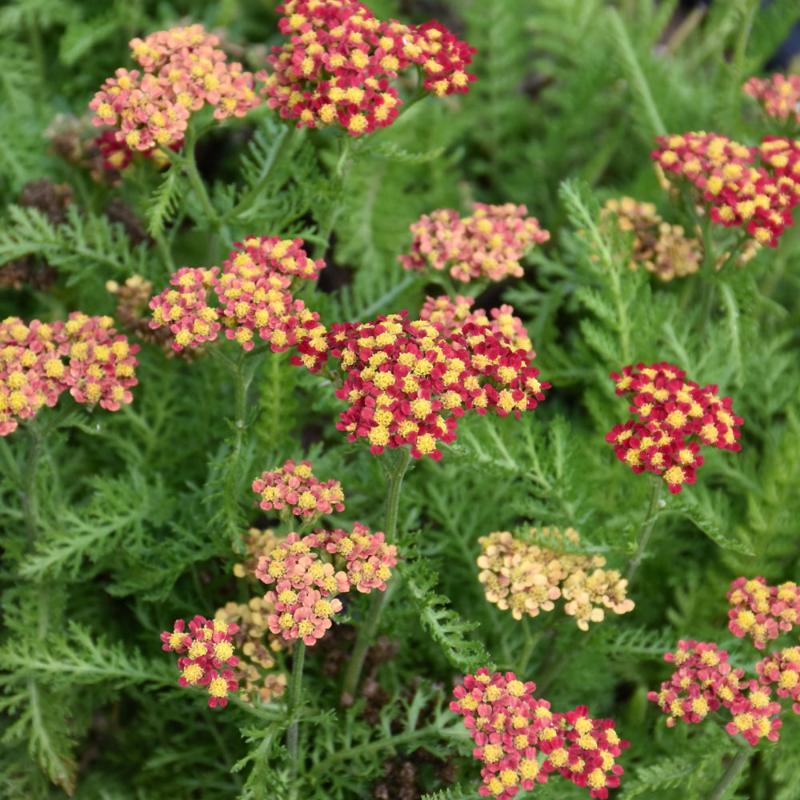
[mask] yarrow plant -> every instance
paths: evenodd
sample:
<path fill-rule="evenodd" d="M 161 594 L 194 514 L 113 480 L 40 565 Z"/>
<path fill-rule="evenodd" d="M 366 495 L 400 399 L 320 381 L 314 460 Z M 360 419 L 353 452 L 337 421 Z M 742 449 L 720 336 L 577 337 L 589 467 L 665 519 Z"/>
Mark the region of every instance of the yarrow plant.
<path fill-rule="evenodd" d="M 228 63 L 226 54 L 218 47 L 219 38 L 206 32 L 200 24 L 153 33 L 144 39 L 136 38 L 130 42 L 131 52 L 143 71 L 119 68 L 113 78 L 108 78 L 89 105 L 95 113 L 94 124 L 111 128 L 117 142 L 124 143 L 128 150 L 150 154 L 159 148 L 181 147 L 190 117 L 207 105 L 214 107 L 214 117 L 219 120 L 234 116 L 241 117 L 258 104 L 258 96 L 254 88 L 254 76 L 235 62 Z M 125 164 L 117 158 L 115 167 L 121 169 Z"/>
<path fill-rule="evenodd" d="M 727 228 L 740 228 L 760 245 L 776 247 L 786 228 L 793 224 L 792 211 L 800 199 L 800 186 L 795 166 L 800 158 L 796 141 L 766 136 L 760 148 L 751 148 L 714 133 L 692 132 L 681 135 L 662 136 L 657 138 L 657 148 L 650 154 L 671 181 L 691 189 L 694 200 L 707 208 L 712 222 Z"/>
<path fill-rule="evenodd" d="M 395 20 L 381 21 L 363 4 L 354 0 L 289 0 L 277 8 L 282 15 L 279 29 L 290 41 L 274 48 L 269 58 L 270 71 L 258 74 L 263 80 L 267 103 L 285 118 L 296 120 L 298 127 L 318 127 L 339 126 L 351 136 L 358 137 L 392 124 L 403 102 L 394 84 L 399 74 L 413 66 L 419 69 L 422 90 L 439 97 L 467 91 L 475 76 L 466 71 L 475 51 L 436 21 L 418 25 L 406 25 Z"/>
<path fill-rule="evenodd" d="M 780 734 L 782 705 L 775 697 L 792 700 L 792 711 L 800 714 L 800 649 L 795 645 L 773 651 L 756 664 L 756 678 L 747 678 L 744 669 L 731 667 L 728 652 L 715 644 L 688 640 L 679 642 L 677 651 L 665 654 L 665 661 L 675 665 L 676 670 L 657 692 L 650 692 L 648 696 L 667 716 L 667 726 L 672 727 L 679 721 L 689 724 L 699 723 L 718 710 L 725 709 L 731 716 L 724 729 L 731 736 L 740 736 L 754 747 L 763 740 L 777 741 Z M 729 630 L 738 638 L 750 638 L 757 649 L 764 649 L 768 640 L 776 639 L 781 633 L 789 633 L 800 620 L 800 589 L 792 582 L 770 587 L 762 576 L 751 579 L 740 577 L 733 582 L 729 594 Z"/>
<path fill-rule="evenodd" d="M 624 770 L 616 760 L 629 743 L 619 738 L 612 720 L 594 720 L 583 705 L 563 714 L 552 710 L 549 702 L 535 697 L 536 684 L 520 681 L 513 672 L 500 673 L 481 668 L 475 674 L 466 676 L 454 689 L 451 710 L 461 717 L 475 744 L 473 756 L 482 762 L 480 795 L 509 800 L 521 790 L 531 790 L 557 773 L 577 786 L 587 788 L 592 798 L 608 798 L 610 789 L 617 787 Z"/>
<path fill-rule="evenodd" d="M 531 539 L 542 544 L 529 543 L 506 532 L 495 532 L 480 538 L 481 554 L 478 558 L 479 580 L 484 586 L 487 600 L 504 610 L 510 610 L 515 619 L 520 620 L 525 616 L 534 617 L 554 609 L 556 600 L 563 597 L 565 614 L 574 617 L 579 628 L 586 631 L 590 623 L 602 622 L 606 609 L 618 615 L 633 611 L 634 603 L 626 595 L 628 582 L 615 570 L 605 570 L 606 559 L 601 556 L 591 556 L 569 551 L 567 547 L 579 549 L 581 536 L 573 529 L 566 529 L 563 533 L 557 529 L 544 528 L 530 530 Z"/>
<path fill-rule="evenodd" d="M 185 687 L 203 687 L 208 691 L 208 706 L 224 708 L 228 702 L 228 695 L 239 687 L 230 667 L 235 667 L 238 663 L 232 638 L 239 628 L 235 625 L 220 619 L 210 620 L 198 614 L 186 625 L 185 620 L 176 620 L 172 630 L 161 633 L 162 650 L 176 653 L 179 657 L 177 663 L 181 673 L 177 683 Z"/>
<path fill-rule="evenodd" d="M 733 451 L 740 450 L 740 428 L 744 421 L 733 412 L 731 397 L 719 397 L 717 386 L 702 386 L 687 378 L 683 370 L 665 362 L 648 365 L 625 366 L 620 373 L 611 373 L 617 395 L 630 397 L 629 410 L 636 419 L 614 426 L 606 436 L 606 441 L 611 444 L 618 459 L 629 466 L 635 473 L 650 472 L 661 477 L 672 493 L 678 494 L 685 485 L 695 483 L 697 469 L 704 463 L 700 450 L 704 446 Z"/>
<path fill-rule="evenodd" d="M 344 511 L 344 496 L 340 482 L 333 479 L 323 482 L 314 476 L 311 463 L 307 460 L 296 463 L 292 460 L 288 460 L 278 469 L 264 472 L 252 483 L 252 490 L 260 496 L 259 507 L 263 510 L 286 511 L 294 516 L 313 520 L 323 514 L 339 513 Z"/>
<path fill-rule="evenodd" d="M 520 262 L 535 246 L 550 240 L 549 232 L 541 228 L 536 217 L 527 217 L 527 208 L 523 205 L 491 205 L 475 203 L 471 215 L 463 217 L 453 209 L 440 209 L 422 217 L 410 227 L 413 237 L 411 253 L 400 257 L 400 263 L 406 270 L 422 270 L 426 268 L 448 272 L 454 279 L 466 283 L 480 279 L 498 282 L 508 277 L 522 277 L 523 268 Z"/>
<path fill-rule="evenodd" d="M 133 345 L 113 328 L 113 320 L 109 317 L 88 316 L 80 312 L 72 312 L 67 320 L 48 323 L 35 320 L 27 324 L 17 317 L 8 317 L 0 323 L 0 436 L 5 436 L 16 430 L 20 421 L 32 419 L 43 406 L 54 407 L 63 392 L 68 391 L 76 402 L 90 406 L 98 405 L 105 410 L 117 411 L 124 405 L 132 402 L 131 388 L 137 384 L 136 373 L 138 345 Z"/>

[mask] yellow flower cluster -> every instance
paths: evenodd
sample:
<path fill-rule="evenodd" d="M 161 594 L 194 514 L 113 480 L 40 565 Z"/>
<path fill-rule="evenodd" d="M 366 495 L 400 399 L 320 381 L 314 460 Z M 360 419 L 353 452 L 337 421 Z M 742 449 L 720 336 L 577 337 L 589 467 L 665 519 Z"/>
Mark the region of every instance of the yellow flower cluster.
<path fill-rule="evenodd" d="M 627 581 L 615 570 L 605 570 L 606 559 L 601 556 L 591 556 L 567 551 L 579 547 L 580 537 L 574 529 L 534 528 L 531 532 L 531 539 L 546 542 L 548 546 L 525 542 L 508 532 L 494 532 L 479 540 L 482 550 L 477 562 L 480 569 L 479 579 L 485 588 L 486 598 L 503 610 L 510 610 L 515 619 L 520 620 L 525 615 L 536 617 L 542 611 L 553 611 L 557 599 L 564 599 L 563 612 L 574 617 L 580 630 L 587 630 L 590 622 L 601 622 L 607 609 L 619 615 L 633 610 L 634 603 L 626 597 Z"/>

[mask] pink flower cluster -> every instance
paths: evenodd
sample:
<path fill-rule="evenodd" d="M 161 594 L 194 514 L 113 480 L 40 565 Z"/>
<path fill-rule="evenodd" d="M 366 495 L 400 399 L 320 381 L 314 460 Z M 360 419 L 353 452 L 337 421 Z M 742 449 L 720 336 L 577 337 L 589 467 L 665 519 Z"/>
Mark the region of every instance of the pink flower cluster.
<path fill-rule="evenodd" d="M 800 646 L 794 646 L 785 648 L 774 653 L 761 660 L 756 666 L 760 682 L 765 685 L 776 684 L 776 694 L 782 698 L 789 698 L 793 701 L 792 708 L 793 712 L 800 715 Z"/>
<path fill-rule="evenodd" d="M 153 312 L 150 328 L 168 327 L 173 336 L 172 347 L 177 351 L 215 341 L 222 329 L 227 338 L 237 341 L 246 351 L 254 348 L 256 335 L 270 344 L 273 351 L 281 352 L 304 341 L 313 366 L 325 359 L 325 327 L 320 324 L 318 314 L 309 310 L 302 301 L 292 296 L 293 282 L 297 280 L 315 280 L 325 262 L 311 260 L 305 253 L 302 240 L 282 240 L 276 237 L 251 237 L 237 244 L 222 268 L 184 268 L 175 272 L 170 281 L 171 287 L 152 298 L 150 306 Z M 209 304 L 209 290 L 213 291 L 219 305 L 215 307 Z"/>
<path fill-rule="evenodd" d="M 578 786 L 587 788 L 592 798 L 608 798 L 609 790 L 618 786 L 624 769 L 615 761 L 629 742 L 620 739 L 611 720 L 597 720 L 590 718 L 584 705 L 566 713 L 552 712 L 548 701 L 534 697 L 535 683 L 519 681 L 513 672 L 500 673 L 481 668 L 473 675 L 467 675 L 455 689 L 451 710 L 461 716 L 475 743 L 474 757 L 482 762 L 480 795 L 509 800 L 521 790 L 532 790 L 537 783 L 545 783 L 554 772 Z"/>
<path fill-rule="evenodd" d="M 629 395 L 631 399 L 630 411 L 638 418 L 613 427 L 605 438 L 614 448 L 616 456 L 636 473 L 647 471 L 662 476 L 672 493 L 679 493 L 684 485 L 695 483 L 696 471 L 704 461 L 699 452 L 702 445 L 733 451 L 739 451 L 740 426 L 744 421 L 733 412 L 731 398 L 720 398 L 717 386 L 702 386 L 687 379 L 684 371 L 673 365 L 663 362 L 647 366 L 643 364 L 624 367 L 620 373 L 612 373 L 617 395 Z"/>
<path fill-rule="evenodd" d="M 679 720 L 689 724 L 700 723 L 711 713 L 723 708 L 730 712 L 732 719 L 726 725 L 726 731 L 733 736 L 740 735 L 753 746 L 765 738 L 776 742 L 781 725 L 779 702 L 773 701 L 769 686 L 756 680 L 745 680 L 743 669 L 733 669 L 728 662 L 729 654 L 714 644 L 689 640 L 679 642 L 677 651 L 665 655 L 665 661 L 675 664 L 676 669 L 668 680 L 661 684 L 660 691 L 648 693 L 648 699 L 656 703 L 667 716 L 667 725 L 672 728 Z"/>
<path fill-rule="evenodd" d="M 442 458 L 438 444 L 454 442 L 458 418 L 470 409 L 484 415 L 489 409 L 502 416 L 512 414 L 516 416 L 537 406 L 549 385 L 539 381 L 532 354 L 522 349 L 514 349 L 504 335 L 497 334 L 488 326 L 467 322 L 459 330 L 445 333 L 432 323 L 423 320 L 409 321 L 405 312 L 377 318 L 374 322 L 334 324 L 328 334 L 329 355 L 338 362 L 345 379 L 335 395 L 348 403 L 336 426 L 348 434 L 349 440 L 367 439 L 374 454 L 388 448 L 410 446 L 412 457 Z"/>
<path fill-rule="evenodd" d="M 800 623 L 800 588 L 795 582 L 786 582 L 777 586 L 770 586 L 762 576 L 750 579 L 741 576 L 733 582 L 727 598 L 731 607 L 728 613 L 730 631 L 739 638 L 749 637 L 757 649 L 761 650 L 766 647 L 767 641 L 776 639 L 783 633 L 789 632 Z"/>
<path fill-rule="evenodd" d="M 386 544 L 383 533 L 371 533 L 367 527 L 356 523 L 351 534 L 341 530 L 315 532 L 304 538 L 293 532 L 259 559 L 255 574 L 265 584 L 274 586 L 264 598 L 272 610 L 267 620 L 270 631 L 289 641 L 299 639 L 310 646 L 323 637 L 332 624 L 332 617 L 341 611 L 342 603 L 338 596 L 354 588 L 360 592 L 385 591 L 386 583 L 397 560 L 396 546 Z"/>
<path fill-rule="evenodd" d="M 480 278 L 498 282 L 509 276 L 520 277 L 524 274 L 520 262 L 535 245 L 547 242 L 551 235 L 540 227 L 537 218 L 527 216 L 527 208 L 523 205 L 490 205 L 475 203 L 472 216 L 461 217 L 457 211 L 450 209 L 440 209 L 422 217 L 411 226 L 413 237 L 411 253 L 398 259 L 406 270 L 421 270 L 428 267 L 441 271 L 446 270 L 456 279 L 466 283 Z"/>
<path fill-rule="evenodd" d="M 0 322 L 0 437 L 16 431 L 19 421 L 32 418 L 44 406 L 53 407 L 63 392 L 68 390 L 77 403 L 93 406 L 98 405 L 108 411 L 118 411 L 122 404 L 132 403 L 131 389 L 137 382 L 135 374 L 137 345 L 131 345 L 126 337 L 117 333 L 110 317 L 92 317 L 74 311 L 65 322 L 44 323 L 34 319 L 29 325 L 16 317 L 10 317 Z"/>
<path fill-rule="evenodd" d="M 333 479 L 324 482 L 317 479 L 313 473 L 311 462 L 303 461 L 296 463 L 292 460 L 287 460 L 282 467 L 271 471 L 265 471 L 252 484 L 252 490 L 260 496 L 259 507 L 264 510 L 287 510 L 293 515 L 312 519 L 324 514 L 344 511 L 344 494 L 340 482 Z"/>
<path fill-rule="evenodd" d="M 113 127 L 117 141 L 124 143 L 131 150 L 148 154 L 159 147 L 176 147 L 182 143 L 190 115 L 208 104 L 214 107 L 214 118 L 242 117 L 259 102 L 254 87 L 254 77 L 237 62 L 228 63 L 226 54 L 218 48 L 219 38 L 205 31 L 201 25 L 190 25 L 152 34 L 144 39 L 135 38 L 130 43 L 133 56 L 144 71 L 117 69 L 114 77 L 108 78 L 90 103 L 90 108 L 95 112 L 94 125 Z"/>
<path fill-rule="evenodd" d="M 213 707 L 226 707 L 228 694 L 237 690 L 238 684 L 230 667 L 236 667 L 240 661 L 235 654 L 233 635 L 237 633 L 238 625 L 219 619 L 209 620 L 197 614 L 189 623 L 187 632 L 184 620 L 176 620 L 172 630 L 161 633 L 162 650 L 179 654 L 177 663 L 181 673 L 178 682 L 181 686 L 205 687 L 209 695 L 208 706 Z"/>
<path fill-rule="evenodd" d="M 793 74 L 787 75 L 776 73 L 765 79 L 754 77 L 749 79 L 743 86 L 743 91 L 758 101 L 768 116 L 781 120 L 793 119 L 796 123 L 800 123 L 800 75 Z"/>
<path fill-rule="evenodd" d="M 484 309 L 471 310 L 475 302 L 474 298 L 457 295 L 454 299 L 447 295 L 427 297 L 420 312 L 420 319 L 431 322 L 444 334 L 448 335 L 458 331 L 468 322 L 478 326 L 488 328 L 496 335 L 505 339 L 514 350 L 523 350 L 535 357 L 531 341 L 522 320 L 514 314 L 513 306 L 507 304 L 491 309 L 488 315 Z"/>
<path fill-rule="evenodd" d="M 743 228 L 758 244 L 775 247 L 786 228 L 793 224 L 792 211 L 800 200 L 800 186 L 792 176 L 774 170 L 758 149 L 744 146 L 718 134 L 699 132 L 657 137 L 657 147 L 650 155 L 672 179 L 685 179 L 693 189 L 698 198 L 709 206 L 712 221 L 722 226 Z M 757 166 L 756 159 L 760 154 L 764 163 Z M 797 145 L 791 144 L 791 149 L 796 151 Z"/>
<path fill-rule="evenodd" d="M 258 77 L 265 80 L 264 90 L 270 107 L 278 110 L 282 117 L 297 120 L 298 127 L 320 127 L 338 125 L 356 137 L 390 125 L 396 117 L 402 102 L 393 82 L 401 71 L 415 64 L 423 71 L 423 89 L 438 96 L 467 91 L 474 76 L 467 72 L 474 50 L 459 40 L 443 26 L 433 21 L 420 26 L 408 26 L 394 20 L 385 22 L 377 19 L 365 5 L 354 0 L 288 0 L 277 8 L 283 15 L 279 23 L 280 30 L 290 41 L 274 49 L 269 57 L 270 73 L 259 73 Z"/>

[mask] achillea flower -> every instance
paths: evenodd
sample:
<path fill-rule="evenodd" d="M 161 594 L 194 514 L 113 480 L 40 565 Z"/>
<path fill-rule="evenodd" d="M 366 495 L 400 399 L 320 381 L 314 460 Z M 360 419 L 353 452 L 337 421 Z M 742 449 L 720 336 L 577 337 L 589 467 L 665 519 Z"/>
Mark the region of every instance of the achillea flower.
<path fill-rule="evenodd" d="M 733 719 L 725 726 L 726 732 L 733 736 L 740 735 L 752 746 L 756 746 L 763 739 L 777 742 L 782 723 L 779 717 L 781 710 L 781 704 L 773 700 L 770 687 L 757 680 L 750 680 L 742 687 L 742 691 L 729 706 Z"/>
<path fill-rule="evenodd" d="M 205 31 L 201 25 L 193 25 L 152 34 L 144 39 L 135 38 L 130 43 L 132 54 L 144 71 L 120 69 L 106 81 L 90 103 L 90 108 L 95 112 L 94 125 L 112 127 L 115 138 L 130 150 L 150 155 L 160 147 L 177 147 L 181 145 L 191 114 L 200 110 L 207 104 L 213 106 L 215 118 L 241 117 L 258 104 L 253 75 L 236 62 L 228 63 L 225 53 L 217 47 L 219 38 Z"/>
<path fill-rule="evenodd" d="M 487 599 L 502 609 L 509 609 L 516 620 L 520 620 L 524 615 L 535 617 L 542 611 L 549 612 L 555 608 L 555 601 L 563 597 L 565 601 L 564 612 L 575 617 L 578 627 L 585 632 L 591 622 L 601 622 L 604 618 L 606 608 L 619 615 L 634 609 L 634 602 L 626 597 L 627 582 L 618 571 L 602 569 L 606 562 L 602 556 L 590 556 L 566 551 L 563 546 L 578 547 L 580 542 L 579 534 L 571 528 L 562 533 L 556 529 L 543 528 L 540 532 L 532 528 L 531 535 L 552 544 L 552 548 L 528 543 L 514 537 L 508 532 L 496 532 L 479 539 L 482 551 L 477 561 L 480 570 L 479 581 L 484 585 Z"/>
<path fill-rule="evenodd" d="M 791 119 L 800 124 L 800 75 L 785 75 L 776 73 L 765 79 L 753 77 L 746 81 L 743 86 L 743 91 L 754 99 L 760 104 L 767 116 L 783 121 Z"/>
<path fill-rule="evenodd" d="M 172 286 L 154 297 L 149 304 L 154 313 L 150 326 L 155 330 L 166 326 L 174 336 L 173 347 L 177 352 L 187 347 L 194 348 L 215 340 L 221 331 L 248 351 L 254 347 L 256 336 L 269 343 L 273 352 L 283 352 L 291 346 L 304 345 L 305 358 L 310 368 L 316 368 L 325 356 L 325 328 L 319 322 L 319 315 L 309 310 L 301 300 L 292 298 L 292 288 L 294 280 L 315 280 L 325 263 L 308 258 L 301 240 L 281 240 L 276 237 L 251 237 L 237 244 L 221 269 L 182 268 L 169 280 Z M 219 305 L 210 305 L 210 289 Z"/>
<path fill-rule="evenodd" d="M 759 678 L 762 684 L 767 685 L 775 684 L 777 695 L 782 698 L 789 698 L 793 701 L 792 708 L 795 714 L 800 714 L 800 646 L 794 646 L 782 649 L 762 659 L 756 666 Z"/>
<path fill-rule="evenodd" d="M 607 200 L 601 212 L 601 220 L 613 219 L 620 230 L 633 236 L 629 268 L 635 272 L 641 265 L 646 270 L 666 282 L 698 272 L 703 255 L 701 242 L 697 239 L 686 237 L 682 226 L 667 224 L 657 212 L 654 204 L 637 201 L 629 196 Z"/>
<path fill-rule="evenodd" d="M 456 279 L 465 283 L 478 278 L 497 282 L 510 276 L 520 277 L 524 274 L 520 262 L 536 245 L 547 241 L 551 234 L 540 228 L 537 218 L 527 217 L 527 207 L 508 204 L 495 206 L 475 203 L 472 216 L 462 218 L 456 210 L 441 209 L 424 216 L 410 227 L 414 235 L 411 253 L 400 257 L 400 262 L 406 270 L 421 270 L 427 267 L 440 271 L 446 270 Z"/>
<path fill-rule="evenodd" d="M 272 610 L 268 617 L 269 631 L 289 641 L 300 639 L 309 647 L 323 637 L 332 624 L 332 618 L 343 609 L 338 596 L 355 588 L 360 592 L 384 591 L 392 569 L 396 564 L 396 547 L 384 544 L 383 533 L 371 534 L 365 526 L 357 524 L 351 534 L 338 530 L 329 532 L 320 530 L 302 538 L 295 533 L 290 534 L 259 559 L 255 574 L 263 582 L 273 587 L 264 598 Z M 323 553 L 339 557 L 336 564 L 319 559 Z"/>
<path fill-rule="evenodd" d="M 612 373 L 617 395 L 629 395 L 631 399 L 630 411 L 638 418 L 615 426 L 605 437 L 613 447 L 617 458 L 637 473 L 647 471 L 663 477 L 671 492 L 679 493 L 685 485 L 696 481 L 696 470 L 704 463 L 699 451 L 703 445 L 733 451 L 741 449 L 739 442 L 742 419 L 733 412 L 731 398 L 720 398 L 717 386 L 702 386 L 686 378 L 685 372 L 667 362 L 648 365 L 625 366 L 620 373 Z"/>
<path fill-rule="evenodd" d="M 298 127 L 340 126 L 350 135 L 356 137 L 390 125 L 398 115 L 402 101 L 393 83 L 399 73 L 416 64 L 423 71 L 423 89 L 438 96 L 467 91 L 473 77 L 466 70 L 475 51 L 436 22 L 411 27 L 393 20 L 385 22 L 377 19 L 365 5 L 354 0 L 288 0 L 277 8 L 283 16 L 279 22 L 280 31 L 290 39 L 285 45 L 274 47 L 268 59 L 271 71 L 259 74 L 270 107 L 278 110 L 282 117 L 296 120 Z"/>
<path fill-rule="evenodd" d="M 688 134 L 657 137 L 658 148 L 651 153 L 652 157 L 672 181 L 685 180 L 692 189 L 696 199 L 701 200 L 709 207 L 712 221 L 725 227 L 740 227 L 760 245 L 775 247 L 787 226 L 793 225 L 792 210 L 800 199 L 798 192 L 799 185 L 789 176 L 782 176 L 767 168 L 770 164 L 756 165 L 758 149 L 746 147 L 720 135 L 701 132 L 693 132 Z"/>
<path fill-rule="evenodd" d="M 243 563 L 234 563 L 233 573 L 237 578 L 252 577 L 254 578 L 259 559 L 273 549 L 281 539 L 271 530 L 262 530 L 255 528 L 250 528 L 244 538 L 245 553 Z"/>
<path fill-rule="evenodd" d="M 749 637 L 758 650 L 766 648 L 767 641 L 776 639 L 783 633 L 790 632 L 794 626 L 800 623 L 800 587 L 793 582 L 787 582 L 777 586 L 770 586 L 763 577 L 752 578 L 738 577 L 731 585 L 727 598 L 731 607 L 728 612 L 729 620 L 729 631 L 739 638 Z"/>
<path fill-rule="evenodd" d="M 471 409 L 482 415 L 491 410 L 502 416 L 521 413 L 536 407 L 549 385 L 540 381 L 530 353 L 513 348 L 505 336 L 494 333 L 490 326 L 467 322 L 457 331 L 446 333 L 427 321 L 409 321 L 405 312 L 378 318 L 375 322 L 335 324 L 328 333 L 329 355 L 339 363 L 345 379 L 335 394 L 350 405 L 340 416 L 337 427 L 348 434 L 350 441 L 366 438 L 375 454 L 387 448 L 410 446 L 412 457 L 442 458 L 439 444 L 454 442 L 458 418 Z"/>
<path fill-rule="evenodd" d="M 181 672 L 178 682 L 181 686 L 197 686 L 205 688 L 209 696 L 208 705 L 212 707 L 226 707 L 228 694 L 238 688 L 238 684 L 230 667 L 235 667 L 239 664 L 232 638 L 239 628 L 223 620 L 209 620 L 197 614 L 188 624 L 188 633 L 184 620 L 176 620 L 172 630 L 161 633 L 162 650 L 179 654 L 177 664 Z"/>
<path fill-rule="evenodd" d="M 91 317 L 74 311 L 65 322 L 43 323 L 37 320 L 27 324 L 17 317 L 6 318 L 0 325 L 0 435 L 4 436 L 16 430 L 19 421 L 31 418 L 44 406 L 54 406 L 62 392 L 68 391 L 78 403 L 93 406 L 98 405 L 106 410 L 115 411 L 132 401 L 131 389 L 137 382 L 135 375 L 137 345 L 129 345 L 127 338 L 117 333 L 110 317 Z"/>
<path fill-rule="evenodd" d="M 296 463 L 292 460 L 288 460 L 278 469 L 263 472 L 260 477 L 254 480 L 252 486 L 253 491 L 260 496 L 259 507 L 264 510 L 284 510 L 298 517 L 315 518 L 321 515 L 344 511 L 344 496 L 340 482 L 333 479 L 323 482 L 313 475 L 311 462 L 307 461 Z"/>
<path fill-rule="evenodd" d="M 229 625 L 234 624 L 237 629 L 233 635 L 233 641 L 240 655 L 239 660 L 233 671 L 238 684 L 241 698 L 246 702 L 251 702 L 254 697 L 265 703 L 282 695 L 287 687 L 287 677 L 285 673 L 276 671 L 276 662 L 272 652 L 282 649 L 281 640 L 271 636 L 268 625 L 268 617 L 273 609 L 265 599 L 260 597 L 253 597 L 246 604 L 242 603 L 230 602 L 216 611 L 215 620 Z"/>
<path fill-rule="evenodd" d="M 476 745 L 472 755 L 482 762 L 480 795 L 509 800 L 521 790 L 532 790 L 537 783 L 545 783 L 555 771 L 576 785 L 586 787 L 593 798 L 607 798 L 609 789 L 618 787 L 623 770 L 615 761 L 629 743 L 620 739 L 611 720 L 594 720 L 588 716 L 586 707 L 579 707 L 564 714 L 552 711 L 549 702 L 534 697 L 535 683 L 519 681 L 514 673 L 492 673 L 483 667 L 473 675 L 468 675 L 454 688 L 451 710 L 461 716 Z"/>

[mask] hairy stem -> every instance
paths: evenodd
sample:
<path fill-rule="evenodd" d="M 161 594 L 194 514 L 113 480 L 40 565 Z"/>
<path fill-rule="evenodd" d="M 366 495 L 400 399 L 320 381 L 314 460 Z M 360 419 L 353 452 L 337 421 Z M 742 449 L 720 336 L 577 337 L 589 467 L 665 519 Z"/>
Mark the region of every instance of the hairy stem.
<path fill-rule="evenodd" d="M 638 542 L 637 549 L 629 564 L 626 576 L 629 583 L 630 583 L 643 560 L 646 552 L 647 547 L 653 534 L 656 515 L 658 509 L 663 482 L 660 478 L 654 478 L 652 482 L 649 506 L 646 514 L 637 536 Z"/>
<path fill-rule="evenodd" d="M 302 683 L 306 645 L 300 640 L 296 645 L 293 654 L 293 662 L 288 701 L 288 712 L 291 719 L 296 713 L 301 701 Z M 294 787 L 299 770 L 299 721 L 292 718 L 287 732 L 286 741 L 290 764 L 292 782 Z"/>
<path fill-rule="evenodd" d="M 363 667 L 367 651 L 377 631 L 382 613 L 388 599 L 389 589 L 384 592 L 374 592 L 367 616 L 359 630 L 355 646 L 345 674 L 341 699 L 342 705 L 349 705 L 353 703 Z M 399 452 L 398 456 L 389 473 L 386 507 L 385 528 L 384 532 L 387 542 L 393 542 L 396 536 L 402 483 L 410 461 L 410 450 L 404 446 Z"/>
<path fill-rule="evenodd" d="M 728 791 L 732 786 L 742 771 L 749 762 L 751 753 L 747 750 L 741 749 L 729 763 L 724 772 L 712 790 L 708 800 L 722 800 L 726 796 Z"/>

